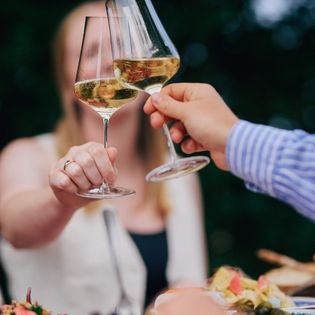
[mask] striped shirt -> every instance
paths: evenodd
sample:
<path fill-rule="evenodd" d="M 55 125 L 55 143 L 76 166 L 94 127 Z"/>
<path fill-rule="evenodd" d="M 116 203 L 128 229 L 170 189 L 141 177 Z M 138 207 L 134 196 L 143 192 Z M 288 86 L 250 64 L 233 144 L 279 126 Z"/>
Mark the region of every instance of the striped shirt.
<path fill-rule="evenodd" d="M 242 120 L 235 125 L 228 139 L 227 152 L 227 158 L 230 169 L 232 173 L 246 181 L 246 187 L 253 191 L 264 193 L 279 199 L 291 205 L 299 212 L 303 215 L 315 221 L 315 135 L 309 134 L 301 130 L 288 131 L 267 126 L 254 124 Z"/>

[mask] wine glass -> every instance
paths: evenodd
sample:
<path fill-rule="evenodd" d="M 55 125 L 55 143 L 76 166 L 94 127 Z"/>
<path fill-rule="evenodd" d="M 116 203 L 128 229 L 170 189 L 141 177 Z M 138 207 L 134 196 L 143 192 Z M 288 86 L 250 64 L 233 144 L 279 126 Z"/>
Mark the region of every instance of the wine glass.
<path fill-rule="evenodd" d="M 119 82 L 115 77 L 112 66 L 112 53 L 108 17 L 86 17 L 85 22 L 84 32 L 81 49 L 74 88 L 74 92 L 77 98 L 94 110 L 102 117 L 104 125 L 104 146 L 107 147 L 108 143 L 107 132 L 110 118 L 118 109 L 136 98 L 138 91 L 124 87 Z M 77 194 L 83 197 L 99 199 L 108 198 L 113 198 L 125 196 L 136 193 L 134 190 L 109 185 L 104 182 L 99 188 L 93 188 L 86 192 L 78 192 Z"/>
<path fill-rule="evenodd" d="M 169 79 L 173 77 L 180 67 L 180 60 L 178 52 L 165 31 L 158 17 L 150 0 L 106 0 L 106 7 L 108 17 L 118 16 L 122 16 L 126 19 L 109 20 L 110 26 L 114 62 L 113 63 L 115 75 L 122 85 L 126 87 L 144 91 L 151 95 L 161 90 L 163 86 Z M 167 125 L 164 124 L 163 129 L 166 136 L 170 155 L 170 160 L 167 164 L 157 167 L 147 174 L 146 179 L 148 181 L 156 182 L 179 177 L 199 170 L 207 165 L 211 161 L 207 156 L 196 156 L 178 159 Z"/>

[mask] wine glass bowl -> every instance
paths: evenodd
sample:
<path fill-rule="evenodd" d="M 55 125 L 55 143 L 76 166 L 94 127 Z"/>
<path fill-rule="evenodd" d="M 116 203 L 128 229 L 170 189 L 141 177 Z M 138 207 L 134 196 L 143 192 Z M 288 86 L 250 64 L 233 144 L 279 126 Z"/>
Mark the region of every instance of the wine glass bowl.
<path fill-rule="evenodd" d="M 74 86 L 74 90 L 76 97 L 96 111 L 100 116 L 108 115 L 112 114 L 123 105 L 130 102 L 134 100 L 138 93 L 136 90 L 129 89 L 122 86 L 116 78 L 111 77 L 111 78 L 94 79 L 83 81 L 77 82 Z"/>
<path fill-rule="evenodd" d="M 104 125 L 104 147 L 107 148 L 107 134 L 109 121 L 111 117 L 119 108 L 135 99 L 139 91 L 124 86 L 116 79 L 112 66 L 113 62 L 109 26 L 109 22 L 107 17 L 86 17 L 83 37 L 74 89 L 75 96 L 86 105 L 97 112 L 102 117 Z M 100 187 L 91 189 L 86 191 L 76 193 L 82 197 L 98 199 L 123 197 L 135 193 L 134 190 L 121 187 L 115 187 L 104 182 Z"/>
<path fill-rule="evenodd" d="M 113 65 L 115 76 L 123 86 L 144 91 L 151 95 L 156 92 L 160 92 L 164 84 L 174 76 L 180 67 L 180 57 L 174 45 L 167 34 L 150 0 L 106 0 L 106 7 L 108 17 L 119 16 L 125 17 L 123 20 L 110 20 L 110 26 L 113 54 Z M 186 158 L 178 158 L 167 126 L 165 123 L 162 127 L 166 137 L 169 150 L 170 162 L 159 167 L 153 170 L 146 175 L 146 180 L 155 182 L 179 177 L 199 170 L 211 162 L 209 158 L 204 156 L 197 156 Z"/>

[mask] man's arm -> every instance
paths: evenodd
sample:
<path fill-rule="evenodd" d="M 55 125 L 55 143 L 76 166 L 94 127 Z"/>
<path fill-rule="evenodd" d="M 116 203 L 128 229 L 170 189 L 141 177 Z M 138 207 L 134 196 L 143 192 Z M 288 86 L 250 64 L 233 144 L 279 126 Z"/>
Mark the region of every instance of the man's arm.
<path fill-rule="evenodd" d="M 232 130 L 228 140 L 226 155 L 230 170 L 235 175 L 245 180 L 248 188 L 254 191 L 264 193 L 277 198 L 295 207 L 299 212 L 315 221 L 315 135 L 311 135 L 301 130 L 291 131 L 283 130 L 267 126 L 254 124 L 244 121 L 240 121 Z"/>

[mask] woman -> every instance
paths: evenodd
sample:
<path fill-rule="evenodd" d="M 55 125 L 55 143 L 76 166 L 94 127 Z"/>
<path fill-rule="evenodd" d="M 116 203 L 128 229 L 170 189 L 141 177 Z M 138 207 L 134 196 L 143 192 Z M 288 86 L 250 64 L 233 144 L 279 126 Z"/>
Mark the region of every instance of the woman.
<path fill-rule="evenodd" d="M 0 220 L 1 232 L 6 240 L 2 242 L 1 254 L 9 280 L 9 287 L 13 298 L 22 299 L 28 286 L 32 288 L 34 297 L 55 313 L 68 313 L 72 315 L 90 314 L 95 311 L 106 313 L 113 310 L 119 299 L 120 291 L 114 274 L 101 210 L 109 206 L 114 207 L 119 219 L 120 261 L 125 289 L 129 297 L 140 307 L 148 304 L 163 287 L 175 285 L 182 282 L 199 282 L 206 278 L 206 267 L 199 187 L 195 176 L 188 176 L 159 185 L 145 183 L 144 178 L 148 171 L 161 163 L 166 155 L 164 137 L 150 127 L 141 110 L 146 97 L 143 93 L 133 102 L 119 110 L 111 119 L 109 143 L 115 148 L 104 149 L 102 143 L 102 122 L 98 114 L 74 98 L 73 86 L 82 36 L 84 16 L 104 15 L 104 2 L 89 2 L 78 7 L 65 18 L 59 29 L 55 44 L 55 66 L 61 99 L 64 106 L 64 115 L 54 133 L 15 141 L 7 146 L 2 153 L 0 164 Z M 116 177 L 114 163 L 119 171 L 115 184 L 136 189 L 136 195 L 126 198 L 94 203 L 89 199 L 80 198 L 73 192 L 99 185 L 102 181 L 113 182 Z M 76 161 L 67 165 L 66 160 Z"/>

